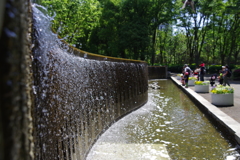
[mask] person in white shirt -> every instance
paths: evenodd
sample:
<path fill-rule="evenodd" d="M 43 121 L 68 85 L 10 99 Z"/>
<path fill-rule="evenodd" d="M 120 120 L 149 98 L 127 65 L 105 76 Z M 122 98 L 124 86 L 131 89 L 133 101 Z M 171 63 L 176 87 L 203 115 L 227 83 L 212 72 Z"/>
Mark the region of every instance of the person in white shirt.
<path fill-rule="evenodd" d="M 185 64 L 184 67 L 184 74 L 185 84 L 185 88 L 188 88 L 188 81 L 190 74 L 191 76 L 192 70 L 190 68 L 190 66 L 189 68 L 187 64 Z"/>

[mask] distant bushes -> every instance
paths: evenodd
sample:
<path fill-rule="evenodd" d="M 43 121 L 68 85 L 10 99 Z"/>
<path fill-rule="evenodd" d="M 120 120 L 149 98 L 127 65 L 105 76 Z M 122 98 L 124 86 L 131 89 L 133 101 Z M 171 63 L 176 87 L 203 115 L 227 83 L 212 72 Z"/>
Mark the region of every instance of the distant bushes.
<path fill-rule="evenodd" d="M 222 65 L 207 65 L 206 68 L 207 73 L 210 74 L 218 74 L 221 69 L 222 71 Z M 185 64 L 181 64 L 177 65 L 169 65 L 168 67 L 168 71 L 172 72 L 173 73 L 181 73 L 182 71 L 183 65 Z M 234 71 L 233 72 L 233 76 L 236 77 L 240 77 L 240 69 L 236 69 L 239 68 L 240 68 L 240 66 L 233 65 L 229 65 L 230 70 Z M 188 66 L 193 70 L 195 70 L 198 66 L 194 64 Z"/>
<path fill-rule="evenodd" d="M 182 71 L 183 65 L 179 66 L 181 65 L 175 65 L 173 66 L 168 66 L 168 71 L 175 73 L 181 73 Z"/>
<path fill-rule="evenodd" d="M 235 69 L 232 74 L 234 79 L 240 79 L 240 69 Z"/>
<path fill-rule="evenodd" d="M 222 70 L 222 65 L 209 65 L 207 70 L 209 74 L 218 73 L 219 73 L 220 70 Z M 233 65 L 229 65 L 230 70 L 233 70 L 237 68 L 237 66 Z"/>
<path fill-rule="evenodd" d="M 231 79 L 238 80 L 240 80 L 240 70 L 239 66 L 231 65 L 229 67 L 232 72 L 232 74 Z M 222 70 L 222 66 L 220 65 L 212 65 L 214 66 L 209 66 L 208 71 L 209 74 L 215 74 L 213 73 L 219 74 L 219 71 Z"/>
<path fill-rule="evenodd" d="M 218 74 L 221 69 L 222 71 L 222 65 L 210 65 L 212 66 L 208 66 L 207 73 L 212 74 L 214 73 Z"/>
<path fill-rule="evenodd" d="M 182 72 L 183 66 L 185 64 L 180 64 L 176 65 L 169 65 L 168 67 L 168 71 L 169 71 L 173 73 L 181 73 Z M 194 71 L 197 67 L 195 64 L 192 64 L 188 66 Z"/>

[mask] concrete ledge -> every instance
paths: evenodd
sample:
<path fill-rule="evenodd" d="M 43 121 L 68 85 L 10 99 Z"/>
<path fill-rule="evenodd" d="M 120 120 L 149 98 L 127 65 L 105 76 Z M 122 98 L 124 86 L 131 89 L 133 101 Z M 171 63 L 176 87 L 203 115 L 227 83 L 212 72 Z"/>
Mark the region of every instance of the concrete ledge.
<path fill-rule="evenodd" d="M 240 135 L 240 132 L 236 133 L 235 134 L 235 138 L 239 145 L 240 141 L 240 137 L 239 139 Z"/>
<path fill-rule="evenodd" d="M 181 85 L 180 81 L 175 78 L 176 77 L 171 77 L 172 81 L 189 96 L 192 100 L 196 102 L 198 107 L 210 118 L 216 122 L 213 123 L 215 123 L 223 133 L 228 135 L 230 140 L 234 140 L 236 143 L 240 144 L 240 123 L 235 120 L 222 111 L 200 95 L 191 89 L 189 88 L 185 88 L 185 87 Z"/>

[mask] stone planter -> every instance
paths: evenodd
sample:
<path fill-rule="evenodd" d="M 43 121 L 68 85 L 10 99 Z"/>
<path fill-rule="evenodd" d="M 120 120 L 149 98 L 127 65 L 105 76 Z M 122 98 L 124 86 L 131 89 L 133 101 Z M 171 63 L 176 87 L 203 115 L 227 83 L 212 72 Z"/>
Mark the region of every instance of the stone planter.
<path fill-rule="evenodd" d="M 195 81 L 197 80 L 188 80 L 188 86 L 194 86 L 195 85 Z"/>
<path fill-rule="evenodd" d="M 179 76 L 175 77 L 178 79 L 176 80 L 181 80 L 181 77 Z"/>
<path fill-rule="evenodd" d="M 211 101 L 213 105 L 220 106 L 233 106 L 234 104 L 234 97 L 233 93 L 228 93 L 230 94 L 211 94 Z"/>
<path fill-rule="evenodd" d="M 209 93 L 209 85 L 196 85 L 194 86 L 195 92 L 200 93 Z"/>

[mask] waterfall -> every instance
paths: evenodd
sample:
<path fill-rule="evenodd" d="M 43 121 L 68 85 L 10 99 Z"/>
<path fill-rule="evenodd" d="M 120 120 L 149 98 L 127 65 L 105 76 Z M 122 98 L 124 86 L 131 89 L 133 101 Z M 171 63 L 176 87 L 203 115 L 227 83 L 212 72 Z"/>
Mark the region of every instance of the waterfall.
<path fill-rule="evenodd" d="M 148 72 L 146 63 L 138 61 L 135 62 L 126 60 L 112 59 L 108 57 L 102 58 L 90 55 L 65 44 L 59 39 L 57 34 L 53 33 L 51 29 L 51 21 L 54 18 L 44 14 L 39 10 L 46 10 L 45 8 L 36 4 L 32 4 L 33 16 L 33 59 L 34 81 L 33 92 L 35 96 L 34 122 L 35 128 L 35 145 L 36 151 L 35 155 L 36 159 L 85 159 L 88 152 L 100 134 L 102 134 L 110 125 L 123 116 L 146 103 L 147 99 Z"/>

